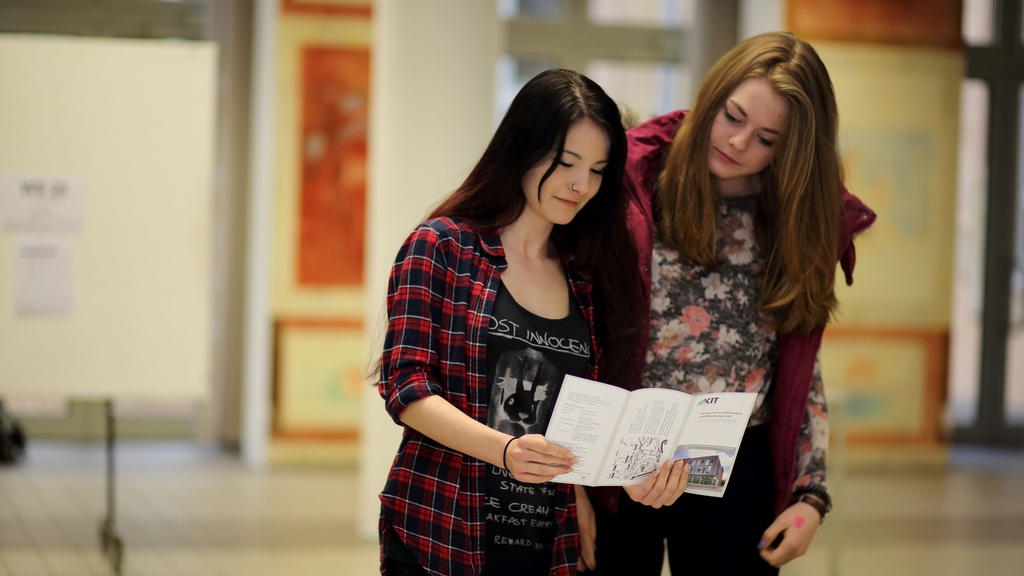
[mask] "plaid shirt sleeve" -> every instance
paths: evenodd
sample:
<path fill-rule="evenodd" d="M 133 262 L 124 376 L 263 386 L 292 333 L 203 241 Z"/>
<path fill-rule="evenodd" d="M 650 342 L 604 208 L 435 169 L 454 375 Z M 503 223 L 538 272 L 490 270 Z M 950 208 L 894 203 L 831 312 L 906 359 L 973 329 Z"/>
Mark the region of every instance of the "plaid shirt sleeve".
<path fill-rule="evenodd" d="M 441 326 L 448 271 L 448 264 L 440 247 L 437 233 L 429 227 L 420 227 L 406 241 L 398 253 L 389 284 L 387 302 L 389 321 L 384 343 L 379 390 L 386 403 L 386 409 L 395 422 L 400 424 L 399 415 L 410 404 L 427 396 L 442 394 L 436 327 Z"/>

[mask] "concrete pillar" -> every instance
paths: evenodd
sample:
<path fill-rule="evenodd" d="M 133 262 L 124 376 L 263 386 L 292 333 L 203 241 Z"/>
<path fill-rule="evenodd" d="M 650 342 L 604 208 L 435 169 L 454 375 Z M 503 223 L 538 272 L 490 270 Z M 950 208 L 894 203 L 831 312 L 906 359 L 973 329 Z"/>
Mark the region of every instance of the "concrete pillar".
<path fill-rule="evenodd" d="M 272 231 L 274 144 L 276 41 L 279 16 L 277 0 L 257 0 L 254 7 L 250 126 L 248 215 L 245 289 L 242 384 L 241 452 L 245 462 L 252 467 L 265 467 L 268 459 L 271 411 L 272 337 L 272 320 L 270 304 L 270 242 Z"/>

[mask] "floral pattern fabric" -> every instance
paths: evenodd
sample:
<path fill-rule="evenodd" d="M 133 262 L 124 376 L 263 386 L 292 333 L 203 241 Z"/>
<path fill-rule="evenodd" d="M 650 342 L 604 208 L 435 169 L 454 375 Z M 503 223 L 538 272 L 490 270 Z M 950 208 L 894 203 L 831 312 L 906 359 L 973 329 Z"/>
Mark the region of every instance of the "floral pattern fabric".
<path fill-rule="evenodd" d="M 742 198 L 722 198 L 720 209 L 718 252 L 721 265 L 711 270 L 680 258 L 678 252 L 665 247 L 656 234 L 652 258 L 652 289 L 650 339 L 641 386 L 679 389 L 692 394 L 731 391 L 757 393 L 755 408 L 748 425 L 766 424 L 771 416 L 771 402 L 767 401 L 778 356 L 778 335 L 756 309 L 760 298 L 764 256 L 756 240 L 753 215 L 756 199 L 751 196 Z M 812 386 L 798 441 L 795 490 L 824 489 L 828 438 L 828 426 L 820 363 L 816 360 Z"/>

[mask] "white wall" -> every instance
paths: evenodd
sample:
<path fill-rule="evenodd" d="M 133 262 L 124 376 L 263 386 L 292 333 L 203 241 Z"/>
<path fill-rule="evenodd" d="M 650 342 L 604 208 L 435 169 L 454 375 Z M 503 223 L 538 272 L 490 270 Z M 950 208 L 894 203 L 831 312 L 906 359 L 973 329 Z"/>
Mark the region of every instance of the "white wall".
<path fill-rule="evenodd" d="M 375 5 L 372 55 L 367 208 L 366 310 L 364 322 L 371 336 L 371 356 L 378 354 L 382 339 L 386 283 L 395 253 L 412 228 L 422 220 L 433 204 L 460 184 L 483 151 L 493 131 L 495 65 L 502 42 L 495 1 L 437 0 L 430 2 L 379 0 Z M 359 533 L 367 539 L 377 539 L 378 497 L 398 444 L 400 430 L 386 413 L 380 396 L 374 391 L 365 395 L 364 418 L 361 436 Z"/>

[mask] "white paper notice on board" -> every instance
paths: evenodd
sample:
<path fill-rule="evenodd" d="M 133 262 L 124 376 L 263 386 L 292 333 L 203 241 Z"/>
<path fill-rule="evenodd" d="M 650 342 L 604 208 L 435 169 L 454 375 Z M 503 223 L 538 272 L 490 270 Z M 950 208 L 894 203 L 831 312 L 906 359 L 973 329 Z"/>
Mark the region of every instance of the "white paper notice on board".
<path fill-rule="evenodd" d="M 7 228 L 25 230 L 50 230 L 81 231 L 84 219 L 84 179 L 79 177 L 0 174 L 0 222 Z"/>
<path fill-rule="evenodd" d="M 43 240 L 20 237 L 15 240 L 15 263 L 14 267 L 15 285 L 15 308 L 17 316 L 38 315 L 48 315 L 69 316 L 72 311 L 73 282 L 72 273 L 73 266 L 71 244 L 70 240 L 66 238 L 47 239 Z"/>

